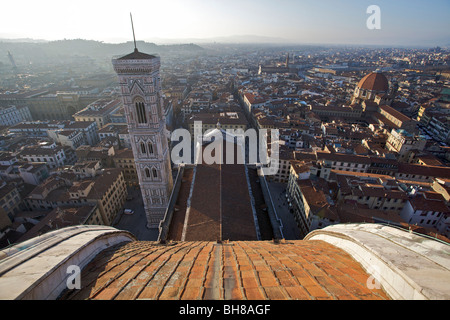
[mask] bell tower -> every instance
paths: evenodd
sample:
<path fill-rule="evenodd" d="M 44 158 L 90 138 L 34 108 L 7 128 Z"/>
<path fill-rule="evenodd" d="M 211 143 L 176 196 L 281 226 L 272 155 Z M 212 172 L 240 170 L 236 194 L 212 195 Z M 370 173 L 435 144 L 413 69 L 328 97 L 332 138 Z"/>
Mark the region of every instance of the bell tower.
<path fill-rule="evenodd" d="M 147 219 L 147 228 L 158 228 L 167 208 L 173 183 L 168 141 L 169 133 L 166 128 L 164 109 L 160 79 L 160 57 L 139 52 L 135 44 L 134 52 L 112 60 L 113 67 L 118 76 L 119 85 L 129 132 L 132 149 Z"/>

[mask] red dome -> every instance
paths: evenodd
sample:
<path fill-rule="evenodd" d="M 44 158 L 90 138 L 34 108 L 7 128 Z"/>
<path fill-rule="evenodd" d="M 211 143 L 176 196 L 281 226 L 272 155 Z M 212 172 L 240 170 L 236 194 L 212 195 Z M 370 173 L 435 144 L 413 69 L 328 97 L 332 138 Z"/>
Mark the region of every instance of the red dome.
<path fill-rule="evenodd" d="M 373 72 L 360 79 L 362 80 L 358 83 L 358 87 L 362 89 L 380 92 L 387 92 L 389 89 L 389 83 L 386 77 L 382 73 L 378 72 Z"/>

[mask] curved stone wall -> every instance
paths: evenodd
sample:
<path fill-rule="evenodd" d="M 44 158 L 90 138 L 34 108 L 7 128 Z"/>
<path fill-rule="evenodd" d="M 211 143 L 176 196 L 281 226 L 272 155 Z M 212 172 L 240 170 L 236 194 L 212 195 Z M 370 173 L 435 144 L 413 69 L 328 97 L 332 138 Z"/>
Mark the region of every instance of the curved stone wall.
<path fill-rule="evenodd" d="M 67 280 L 70 275 L 70 266 L 75 266 L 81 269 L 100 252 L 109 247 L 124 242 L 136 241 L 136 239 L 131 233 L 106 226 L 92 226 L 84 225 L 66 228 L 51 232 L 16 245 L 10 248 L 0 251 L 0 299 L 35 299 L 39 300 L 46 299 L 56 299 L 61 292 L 67 287 Z"/>
<path fill-rule="evenodd" d="M 393 299 L 428 299 L 432 300 L 441 299 L 450 299 L 450 245 L 430 238 L 393 227 L 377 224 L 338 224 L 308 233 L 304 240 L 322 240 L 334 245 L 350 253 L 372 277 L 372 285 L 381 285 Z"/>

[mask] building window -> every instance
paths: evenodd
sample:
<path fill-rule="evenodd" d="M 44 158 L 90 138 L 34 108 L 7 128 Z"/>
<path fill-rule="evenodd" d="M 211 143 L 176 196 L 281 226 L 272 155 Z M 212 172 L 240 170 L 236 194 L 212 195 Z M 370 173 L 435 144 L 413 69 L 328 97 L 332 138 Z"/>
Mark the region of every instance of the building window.
<path fill-rule="evenodd" d="M 149 141 L 148 146 L 149 154 L 154 154 L 153 144 L 150 142 Z"/>
<path fill-rule="evenodd" d="M 146 148 L 144 143 L 142 142 L 140 143 L 141 149 L 141 153 L 144 154 L 146 153 Z"/>
<path fill-rule="evenodd" d="M 147 178 L 150 178 L 150 171 L 147 167 L 145 170 L 145 174 Z"/>
<path fill-rule="evenodd" d="M 145 110 L 145 106 L 143 102 L 137 102 L 135 103 L 137 116 L 138 123 L 147 123 L 147 119 Z"/>
<path fill-rule="evenodd" d="M 158 178 L 157 170 L 154 168 L 153 167 L 152 172 L 153 178 Z"/>

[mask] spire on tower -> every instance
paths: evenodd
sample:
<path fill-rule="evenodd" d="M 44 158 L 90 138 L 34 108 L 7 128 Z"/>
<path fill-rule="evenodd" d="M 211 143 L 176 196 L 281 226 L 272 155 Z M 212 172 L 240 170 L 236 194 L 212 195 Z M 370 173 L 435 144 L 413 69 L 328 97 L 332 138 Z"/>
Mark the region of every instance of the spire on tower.
<path fill-rule="evenodd" d="M 133 21 L 131 12 L 130 11 L 130 16 L 132 28 L 133 36 L 135 51 L 136 52 L 138 51 L 137 48 L 135 35 Z"/>

